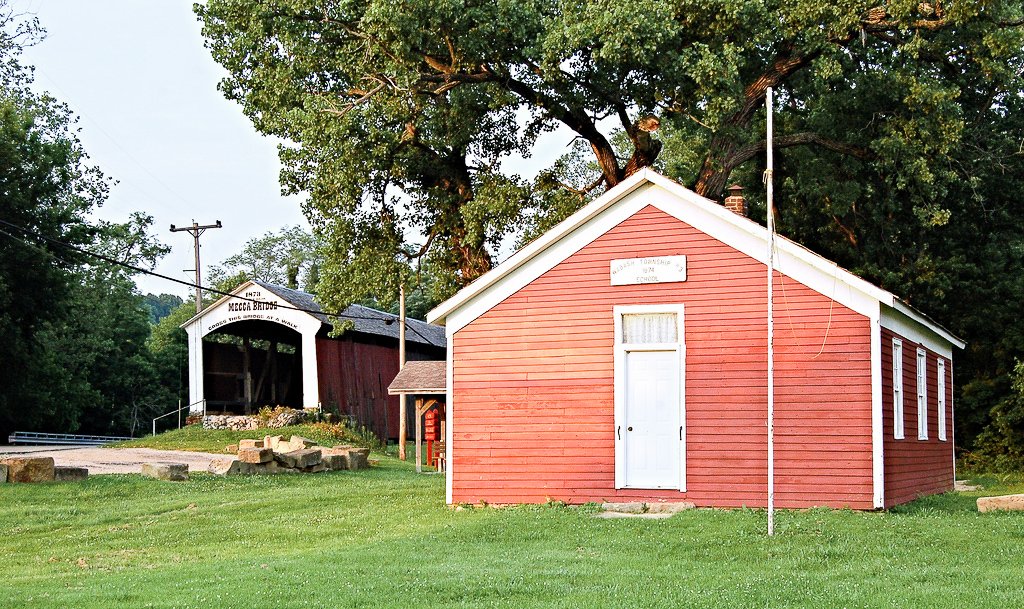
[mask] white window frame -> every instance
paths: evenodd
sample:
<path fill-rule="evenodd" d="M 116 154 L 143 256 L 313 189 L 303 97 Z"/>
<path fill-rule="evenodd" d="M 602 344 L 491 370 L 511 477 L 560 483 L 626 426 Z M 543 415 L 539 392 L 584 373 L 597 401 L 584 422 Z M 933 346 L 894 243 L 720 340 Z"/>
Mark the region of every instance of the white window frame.
<path fill-rule="evenodd" d="M 937 419 L 938 431 L 937 436 L 940 441 L 947 441 L 946 422 L 946 361 L 942 358 L 937 359 Z"/>
<path fill-rule="evenodd" d="M 926 350 L 922 348 L 917 348 L 917 399 L 918 421 L 918 440 L 928 440 L 927 375 L 927 354 Z"/>
<path fill-rule="evenodd" d="M 892 353 L 893 359 L 892 366 L 893 382 L 892 380 L 893 394 L 893 423 L 894 421 L 893 433 L 895 439 L 905 439 L 904 420 L 903 368 L 903 359 L 902 340 L 895 338 L 892 341 Z"/>
<path fill-rule="evenodd" d="M 625 418 L 625 356 L 628 351 L 658 351 L 675 350 L 679 364 L 680 440 L 680 457 L 679 492 L 686 492 L 686 424 L 684 304 L 656 304 L 654 305 L 617 305 L 613 307 L 614 327 L 614 424 L 617 428 Z M 676 315 L 677 327 L 677 343 L 623 343 L 623 316 L 629 314 L 657 314 L 659 313 L 671 313 Z M 623 443 L 615 438 L 615 489 L 626 488 L 625 481 Z"/>

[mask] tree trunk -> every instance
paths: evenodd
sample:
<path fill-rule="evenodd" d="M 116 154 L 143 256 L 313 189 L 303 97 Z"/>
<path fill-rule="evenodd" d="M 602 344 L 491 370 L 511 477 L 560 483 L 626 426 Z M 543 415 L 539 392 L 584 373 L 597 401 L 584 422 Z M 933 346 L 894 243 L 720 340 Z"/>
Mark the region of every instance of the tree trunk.
<path fill-rule="evenodd" d="M 751 122 L 759 109 L 763 106 L 767 89 L 776 86 L 801 68 L 809 64 L 819 55 L 821 51 L 812 51 L 805 54 L 795 53 L 793 46 L 789 45 L 779 51 L 773 63 L 760 75 L 744 89 L 744 102 L 739 109 L 727 119 L 712 138 L 707 155 L 700 170 L 694 189 L 699 194 L 714 201 L 721 198 L 732 170 L 737 166 L 738 139 L 741 133 L 747 132 Z"/>

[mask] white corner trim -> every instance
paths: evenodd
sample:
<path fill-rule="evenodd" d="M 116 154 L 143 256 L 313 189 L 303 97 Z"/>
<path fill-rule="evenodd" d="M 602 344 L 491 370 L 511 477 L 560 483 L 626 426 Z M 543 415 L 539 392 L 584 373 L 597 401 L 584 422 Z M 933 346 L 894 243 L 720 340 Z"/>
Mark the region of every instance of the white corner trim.
<path fill-rule="evenodd" d="M 450 506 L 453 502 L 453 469 L 454 465 L 453 458 L 453 441 L 454 376 L 453 355 L 454 351 L 455 333 L 452 329 L 446 328 L 446 373 L 445 440 L 445 483 L 446 503 Z"/>
<path fill-rule="evenodd" d="M 871 420 L 873 491 L 873 500 L 875 509 L 884 508 L 884 441 L 883 396 L 883 376 L 885 372 L 882 362 L 882 341 L 879 314 L 875 314 L 870 320 L 869 326 L 871 334 L 870 344 L 871 358 Z"/>

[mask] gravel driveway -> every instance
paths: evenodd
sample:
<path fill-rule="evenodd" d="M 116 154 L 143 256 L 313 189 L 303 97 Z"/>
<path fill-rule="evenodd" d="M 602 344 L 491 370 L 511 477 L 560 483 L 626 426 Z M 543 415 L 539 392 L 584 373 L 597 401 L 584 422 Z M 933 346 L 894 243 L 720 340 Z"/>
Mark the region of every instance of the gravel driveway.
<path fill-rule="evenodd" d="M 28 456 L 53 457 L 56 466 L 87 467 L 90 474 L 113 474 L 140 473 L 141 463 L 186 463 L 191 471 L 205 471 L 212 460 L 231 455 L 143 448 L 64 447 L 41 446 L 0 446 L 0 457 L 24 455 Z"/>

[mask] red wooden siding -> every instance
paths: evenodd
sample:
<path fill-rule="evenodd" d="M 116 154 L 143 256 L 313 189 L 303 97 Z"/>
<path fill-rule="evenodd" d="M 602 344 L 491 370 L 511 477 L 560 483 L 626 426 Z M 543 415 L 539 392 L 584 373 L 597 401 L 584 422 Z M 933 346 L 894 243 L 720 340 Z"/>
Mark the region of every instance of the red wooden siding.
<path fill-rule="evenodd" d="M 397 341 L 353 333 L 348 333 L 337 339 L 318 336 L 316 340 L 319 392 L 324 409 L 329 412 L 336 408 L 341 414 L 353 416 L 360 424 L 369 427 L 381 440 L 396 439 L 399 433 L 399 396 L 388 396 L 387 387 L 399 371 Z M 445 357 L 444 349 L 408 342 L 407 347 L 407 359 L 412 360 L 430 359 L 441 360 Z"/>
<path fill-rule="evenodd" d="M 575 503 L 636 497 L 688 500 L 703 506 L 762 506 L 766 504 L 766 302 L 763 265 L 649 205 L 456 333 L 453 342 L 454 390 L 452 460 L 453 501 L 503 503 L 563 500 Z M 870 325 L 866 318 L 788 278 L 776 277 L 776 498 L 778 507 L 821 505 L 872 508 Z M 618 305 L 684 303 L 686 455 L 686 492 L 614 489 L 613 306 Z M 611 287 L 608 282 L 611 259 L 686 254 L 687 282 Z"/>
<path fill-rule="evenodd" d="M 362 424 L 373 430 L 381 438 L 391 437 L 392 426 L 397 437 L 398 397 L 387 395 L 387 386 L 399 371 L 396 349 L 374 344 L 368 344 L 347 339 L 338 340 L 316 337 L 320 399 L 326 411 L 332 411 L 335 407 L 343 414 L 354 416 Z"/>
<path fill-rule="evenodd" d="M 917 377 L 917 349 L 922 346 L 883 327 L 882 340 L 883 412 L 885 500 L 886 507 L 914 500 L 921 496 L 949 491 L 953 489 L 952 362 L 945 357 L 946 395 L 946 441 L 938 440 L 938 355 L 926 349 L 928 428 L 928 440 L 918 440 Z M 893 379 L 893 338 L 902 339 L 904 439 L 894 439 Z"/>

